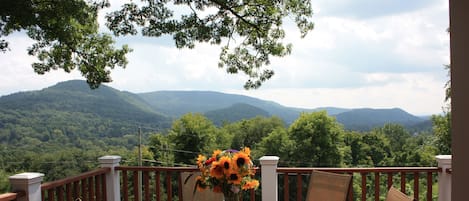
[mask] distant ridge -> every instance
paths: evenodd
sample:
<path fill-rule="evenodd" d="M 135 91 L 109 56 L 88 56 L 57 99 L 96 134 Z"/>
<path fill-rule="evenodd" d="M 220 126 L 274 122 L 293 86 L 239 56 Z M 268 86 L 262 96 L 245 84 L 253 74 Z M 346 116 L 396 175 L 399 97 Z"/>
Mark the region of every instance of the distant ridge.
<path fill-rule="evenodd" d="M 410 126 L 421 123 L 425 120 L 418 117 L 410 114 L 399 108 L 385 109 L 379 109 L 361 108 L 359 109 L 354 109 L 340 113 L 335 115 L 338 122 L 343 122 L 347 129 L 364 131 L 372 129 L 372 128 L 381 126 L 388 123 L 393 123 L 400 124 L 404 126 Z"/>
<path fill-rule="evenodd" d="M 325 110 L 347 129 L 365 131 L 382 126 L 387 123 L 397 123 L 409 128 L 419 129 L 432 129 L 428 119 L 419 118 L 399 108 L 385 109 L 375 109 L 369 108 L 351 109 L 332 107 L 323 107 L 312 109 L 286 107 L 277 103 L 247 96 L 209 91 L 158 91 L 146 93 L 134 93 L 122 91 L 103 85 L 95 90 L 90 90 L 85 81 L 77 80 L 61 82 L 53 86 L 37 91 L 22 92 L 0 97 L 0 110 L 11 111 L 22 111 L 22 114 L 31 115 L 45 111 L 55 111 L 91 115 L 95 118 L 104 118 L 113 123 L 119 122 L 129 124 L 143 124 L 160 129 L 169 129 L 172 120 L 190 112 L 195 113 L 201 113 L 205 115 L 218 125 L 225 121 L 230 122 L 257 116 L 276 116 L 284 120 L 287 125 L 296 120 L 301 112 L 309 112 Z"/>
<path fill-rule="evenodd" d="M 194 112 L 205 113 L 214 110 L 223 109 L 239 103 L 244 103 L 264 110 L 270 114 L 280 117 L 287 123 L 293 122 L 299 115 L 301 111 L 310 111 L 306 109 L 302 109 L 286 107 L 272 101 L 267 101 L 243 95 L 229 94 L 219 92 L 207 91 L 158 91 L 154 92 L 137 94 L 150 105 L 152 106 L 155 111 L 158 111 L 172 117 L 178 117 L 189 112 Z"/>

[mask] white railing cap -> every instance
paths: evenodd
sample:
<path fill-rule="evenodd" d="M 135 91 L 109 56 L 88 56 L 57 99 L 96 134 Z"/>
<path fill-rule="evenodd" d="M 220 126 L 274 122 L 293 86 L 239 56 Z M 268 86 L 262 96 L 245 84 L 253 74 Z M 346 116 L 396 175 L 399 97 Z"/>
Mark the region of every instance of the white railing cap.
<path fill-rule="evenodd" d="M 106 164 L 110 163 L 111 164 L 113 163 L 117 163 L 121 161 L 121 156 L 113 155 L 106 155 L 108 156 L 103 156 L 98 159 L 100 163 L 104 163 Z"/>
<path fill-rule="evenodd" d="M 278 163 L 279 159 L 279 157 L 277 156 L 263 156 L 259 159 L 262 166 L 263 165 L 276 165 Z"/>
<path fill-rule="evenodd" d="M 33 172 L 24 172 L 26 173 L 22 173 L 14 175 L 9 177 L 10 181 L 10 183 L 14 184 L 17 183 L 24 183 L 31 184 L 41 182 L 45 174 Z"/>
<path fill-rule="evenodd" d="M 435 156 L 437 158 L 435 159 L 444 160 L 451 160 L 452 159 L 452 155 L 439 155 Z"/>

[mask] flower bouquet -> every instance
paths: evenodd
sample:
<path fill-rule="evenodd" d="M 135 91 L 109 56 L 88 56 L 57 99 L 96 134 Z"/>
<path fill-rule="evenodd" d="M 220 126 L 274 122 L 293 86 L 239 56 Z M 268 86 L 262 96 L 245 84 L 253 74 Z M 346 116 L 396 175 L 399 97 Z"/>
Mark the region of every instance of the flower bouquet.
<path fill-rule="evenodd" d="M 212 189 L 213 192 L 223 193 L 225 201 L 229 201 L 234 200 L 239 201 L 239 192 L 242 190 L 257 189 L 259 185 L 259 181 L 251 177 L 255 174 L 250 156 L 250 149 L 246 147 L 239 151 L 235 150 L 227 150 L 223 151 L 219 150 L 215 150 L 211 156 L 209 157 L 200 154 L 197 159 L 197 163 L 202 175 L 197 177 L 196 186 L 197 190 L 204 190 L 208 188 Z"/>

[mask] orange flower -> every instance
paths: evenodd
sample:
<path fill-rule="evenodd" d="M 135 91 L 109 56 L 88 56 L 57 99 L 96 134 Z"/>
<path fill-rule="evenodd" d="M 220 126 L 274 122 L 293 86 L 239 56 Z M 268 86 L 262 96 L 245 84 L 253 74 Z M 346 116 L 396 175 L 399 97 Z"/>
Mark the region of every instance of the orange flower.
<path fill-rule="evenodd" d="M 226 192 L 233 191 L 233 189 L 241 190 L 245 190 L 258 188 L 259 184 L 259 181 L 252 178 L 255 173 L 255 169 L 253 169 L 253 164 L 250 157 L 251 151 L 247 146 L 239 151 L 230 149 L 223 151 L 216 149 L 210 156 L 198 155 L 197 162 L 201 175 L 197 179 L 197 190 L 203 190 L 209 188 L 214 192 Z"/>
<path fill-rule="evenodd" d="M 242 180 L 242 179 L 241 175 L 237 174 L 237 172 L 231 172 L 228 176 L 228 183 L 237 184 L 235 185 L 240 185 Z"/>
<path fill-rule="evenodd" d="M 250 156 L 250 152 L 251 152 L 249 147 L 246 147 L 241 151 L 247 154 L 249 156 Z"/>
<path fill-rule="evenodd" d="M 257 180 L 250 180 L 252 181 L 247 181 L 242 187 L 243 190 L 253 189 L 257 189 L 257 188 L 259 185 L 259 181 Z"/>
<path fill-rule="evenodd" d="M 211 166 L 210 172 L 210 176 L 212 176 L 218 179 L 222 179 L 224 176 L 224 171 L 223 167 L 219 162 L 215 161 L 214 161 Z"/>
<path fill-rule="evenodd" d="M 212 155 L 212 159 L 213 158 L 217 159 L 218 156 L 222 151 L 219 149 L 216 150 L 215 149 Z"/>
<path fill-rule="evenodd" d="M 246 166 L 244 165 L 249 165 L 250 161 L 249 155 L 243 152 L 238 152 L 233 158 L 233 162 L 239 170 L 240 169 L 244 167 Z"/>
<path fill-rule="evenodd" d="M 230 170 L 232 165 L 231 158 L 230 158 L 226 156 L 222 156 L 219 161 L 219 163 L 223 168 L 223 170 L 225 174 L 229 173 Z"/>
<path fill-rule="evenodd" d="M 196 186 L 198 191 L 202 191 L 206 189 L 208 187 L 207 184 L 206 184 L 201 176 L 197 176 L 196 179 Z"/>
<path fill-rule="evenodd" d="M 203 162 L 207 159 L 204 155 L 200 155 L 199 153 L 197 160 L 197 164 L 199 167 L 203 166 Z"/>

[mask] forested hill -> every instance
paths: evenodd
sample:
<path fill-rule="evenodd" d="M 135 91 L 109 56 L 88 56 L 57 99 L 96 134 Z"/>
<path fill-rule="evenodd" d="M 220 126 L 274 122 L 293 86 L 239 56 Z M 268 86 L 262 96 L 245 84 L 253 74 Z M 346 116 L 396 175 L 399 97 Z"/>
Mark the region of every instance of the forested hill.
<path fill-rule="evenodd" d="M 416 130 L 429 129 L 429 127 L 425 128 L 426 124 L 425 124 L 423 119 L 410 114 L 403 110 L 398 108 L 386 109 L 375 109 L 364 108 L 360 109 L 355 109 L 348 111 L 343 112 L 335 115 L 338 122 L 343 122 L 347 129 L 351 130 L 366 131 L 383 125 L 389 123 L 394 123 L 402 125 L 407 128 L 412 130 Z M 429 123 L 428 126 L 432 126 Z M 366 124 L 363 122 L 367 122 Z"/>
<path fill-rule="evenodd" d="M 160 91 L 138 94 L 120 91 L 104 85 L 92 91 L 84 81 L 73 80 L 60 83 L 42 90 L 16 93 L 0 97 L 0 109 L 3 115 L 0 119 L 0 123 L 10 122 L 14 119 L 28 119 L 34 122 L 40 122 L 47 126 L 58 122 L 50 122 L 46 120 L 58 119 L 65 122 L 71 122 L 90 121 L 96 123 L 100 122 L 107 130 L 104 135 L 118 136 L 140 125 L 153 128 L 157 130 L 163 130 L 169 128 L 172 120 L 178 118 L 182 115 L 190 112 L 203 114 L 219 126 L 224 122 L 233 122 L 257 116 L 278 116 L 288 124 L 296 120 L 301 112 L 310 112 L 320 110 L 327 110 L 329 115 L 336 116 L 338 122 L 343 124 L 346 129 L 364 131 L 390 123 L 396 123 L 419 130 L 429 129 L 430 124 L 426 124 L 425 120 L 410 114 L 398 108 L 390 109 L 348 109 L 331 107 L 311 109 L 306 109 L 286 107 L 274 102 L 246 96 L 207 91 Z M 87 122 L 77 126 L 89 126 Z"/>
<path fill-rule="evenodd" d="M 95 90 L 90 90 L 88 85 L 83 81 L 73 80 L 75 81 L 68 81 L 37 91 L 22 92 L 0 97 L 0 107 L 1 113 L 0 122 L 3 125 L 20 123 L 19 127 L 30 125 L 33 130 L 48 129 L 57 129 L 65 131 L 73 128 L 89 134 L 95 133 L 101 128 L 100 135 L 109 136 L 119 136 L 131 131 L 135 131 L 137 127 L 143 125 L 155 128 L 164 128 L 170 125 L 171 119 L 166 116 L 156 112 L 144 101 L 138 96 L 134 94 L 126 92 L 122 92 L 104 85 Z M 20 124 L 24 121 L 30 121 L 25 125 Z M 88 129 L 91 133 L 87 133 Z"/>

